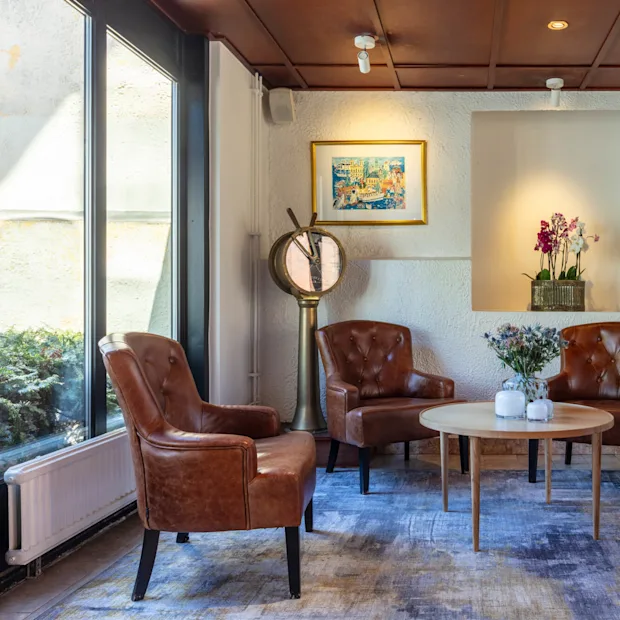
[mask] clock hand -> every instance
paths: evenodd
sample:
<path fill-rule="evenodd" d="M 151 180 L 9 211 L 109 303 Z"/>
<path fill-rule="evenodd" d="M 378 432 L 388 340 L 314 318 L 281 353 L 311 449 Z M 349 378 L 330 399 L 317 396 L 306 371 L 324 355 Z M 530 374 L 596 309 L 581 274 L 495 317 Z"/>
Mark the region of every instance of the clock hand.
<path fill-rule="evenodd" d="M 318 251 L 314 240 L 311 231 L 307 231 L 307 237 L 309 241 L 309 244 L 311 248 L 312 252 L 312 256 L 318 258 Z"/>
<path fill-rule="evenodd" d="M 298 241 L 296 237 L 292 237 L 293 242 L 295 243 L 300 250 L 309 260 L 313 259 L 312 255 L 308 252 L 304 246 Z"/>
<path fill-rule="evenodd" d="M 315 291 L 321 290 L 322 286 L 322 269 L 320 265 L 314 260 L 310 265 L 311 283 Z"/>

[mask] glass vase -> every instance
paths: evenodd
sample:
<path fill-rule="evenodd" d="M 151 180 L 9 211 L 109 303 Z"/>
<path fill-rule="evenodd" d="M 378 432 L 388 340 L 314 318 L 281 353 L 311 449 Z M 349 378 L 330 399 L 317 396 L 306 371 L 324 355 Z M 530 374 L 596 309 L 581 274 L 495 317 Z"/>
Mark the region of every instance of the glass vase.
<path fill-rule="evenodd" d="M 526 405 L 535 400 L 548 398 L 548 385 L 546 380 L 537 378 L 533 376 L 525 376 L 517 373 L 515 376 L 503 382 L 502 386 L 504 390 L 513 391 L 520 391 L 525 395 L 526 401 Z"/>

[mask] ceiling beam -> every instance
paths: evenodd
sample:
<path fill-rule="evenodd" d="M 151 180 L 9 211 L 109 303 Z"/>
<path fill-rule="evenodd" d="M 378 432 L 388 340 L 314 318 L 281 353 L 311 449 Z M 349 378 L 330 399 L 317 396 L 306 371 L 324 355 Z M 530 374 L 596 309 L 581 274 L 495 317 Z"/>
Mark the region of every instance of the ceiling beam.
<path fill-rule="evenodd" d="M 151 0 L 151 3 L 162 13 L 168 18 L 178 27 L 183 31 L 190 34 L 190 30 L 187 28 L 188 22 L 187 17 L 178 5 L 160 0 Z M 193 35 L 196 32 L 191 32 Z"/>
<path fill-rule="evenodd" d="M 615 44 L 619 34 L 620 34 L 620 12 L 617 17 L 594 60 L 591 66 L 584 77 L 580 86 L 581 90 L 586 89 L 596 71 L 607 55 L 611 47 Z"/>
<path fill-rule="evenodd" d="M 371 11 L 371 19 L 383 51 L 386 62 L 391 74 L 395 90 L 400 90 L 401 86 L 399 78 L 394 65 L 392 54 L 388 38 L 384 28 L 377 4 L 376 0 L 373 0 L 374 11 Z"/>
<path fill-rule="evenodd" d="M 481 69 L 483 68 L 488 69 L 488 65 L 472 64 L 425 64 L 394 64 L 394 69 Z M 524 69 L 582 69 L 587 71 L 591 66 L 587 65 L 548 65 L 498 64 L 495 68 Z M 358 68 L 358 63 L 295 63 L 293 66 L 298 69 L 311 68 Z M 242 62 L 253 71 L 253 67 L 268 68 L 285 68 L 285 65 L 281 63 L 259 63 L 252 66 L 244 60 Z M 221 37 L 209 35 L 209 39 L 224 41 L 230 46 L 231 44 L 225 37 Z M 607 67 L 616 69 L 620 68 L 620 65 L 604 65 Z M 388 67 L 388 64 L 377 63 L 372 66 Z M 239 55 L 239 51 L 235 52 Z"/>
<path fill-rule="evenodd" d="M 291 60 L 267 27 L 266 25 L 251 5 L 248 0 L 239 0 L 242 5 L 245 6 L 248 11 L 252 16 L 264 34 L 277 49 L 282 57 L 283 63 L 301 87 L 305 89 L 308 88 L 308 84 L 293 64 Z"/>
<path fill-rule="evenodd" d="M 443 87 L 413 86 L 402 87 L 401 92 L 488 92 L 486 86 L 478 87 L 453 87 L 447 86 Z M 357 86 L 353 87 L 317 86 L 309 86 L 307 92 L 316 91 L 370 92 L 393 92 L 393 87 L 361 87 Z M 549 92 L 546 87 L 528 87 L 500 87 L 493 89 L 497 92 L 522 93 L 537 92 Z M 597 91 L 612 92 L 620 92 L 620 87 L 607 87 L 603 88 L 597 88 Z M 578 87 L 562 88 L 563 92 L 579 92 Z M 299 90 L 297 87 L 292 90 Z"/>
<path fill-rule="evenodd" d="M 226 47 L 235 57 L 249 72 L 253 74 L 256 70 L 254 66 L 250 64 L 234 45 L 224 36 L 208 33 L 206 38 L 210 41 L 216 42 L 220 43 Z M 283 65 L 275 65 L 278 66 L 285 66 Z"/>
<path fill-rule="evenodd" d="M 500 51 L 501 39 L 504 27 L 504 20 L 506 5 L 506 0 L 495 0 L 492 37 L 487 82 L 487 89 L 492 90 L 495 84 L 495 79 L 496 69 Z"/>

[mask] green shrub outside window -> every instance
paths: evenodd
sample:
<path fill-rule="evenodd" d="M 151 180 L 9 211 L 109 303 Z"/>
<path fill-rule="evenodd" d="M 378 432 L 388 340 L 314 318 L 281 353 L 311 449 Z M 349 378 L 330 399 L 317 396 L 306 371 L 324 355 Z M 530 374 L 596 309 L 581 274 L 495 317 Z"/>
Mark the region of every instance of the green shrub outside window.
<path fill-rule="evenodd" d="M 84 377 L 84 335 L 75 331 L 44 328 L 20 330 L 11 328 L 0 333 L 0 453 L 54 435 L 62 435 L 65 445 L 72 445 L 85 439 Z M 108 415 L 118 411 L 115 395 L 109 384 L 107 390 L 107 401 Z"/>

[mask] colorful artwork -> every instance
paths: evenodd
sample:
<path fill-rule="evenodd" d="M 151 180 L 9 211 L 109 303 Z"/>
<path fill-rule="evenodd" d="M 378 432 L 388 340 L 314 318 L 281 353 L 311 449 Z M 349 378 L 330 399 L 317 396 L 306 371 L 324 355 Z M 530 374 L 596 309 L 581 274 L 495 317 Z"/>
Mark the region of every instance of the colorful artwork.
<path fill-rule="evenodd" d="M 312 207 L 319 224 L 334 225 L 410 225 L 427 224 L 426 140 L 390 141 L 359 141 L 319 141 L 311 143 L 312 180 Z"/>
<path fill-rule="evenodd" d="M 332 157 L 332 176 L 333 208 L 339 210 L 393 210 L 406 209 L 406 193 L 405 156 L 396 156 L 390 157 Z"/>

